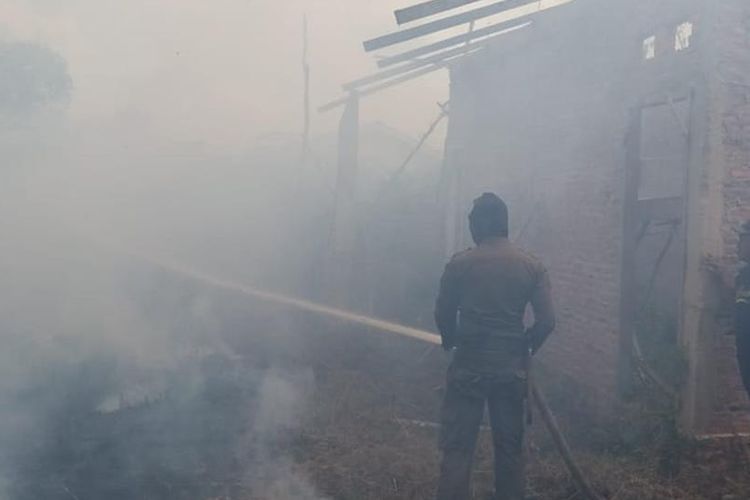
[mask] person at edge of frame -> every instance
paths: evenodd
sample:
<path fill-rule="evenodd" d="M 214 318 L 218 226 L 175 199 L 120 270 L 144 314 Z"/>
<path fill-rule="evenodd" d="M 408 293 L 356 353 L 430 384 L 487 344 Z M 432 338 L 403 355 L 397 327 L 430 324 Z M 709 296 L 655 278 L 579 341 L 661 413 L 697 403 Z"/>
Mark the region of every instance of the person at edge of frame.
<path fill-rule="evenodd" d="M 746 392 L 750 398 L 750 221 L 745 221 L 738 230 L 737 258 L 738 264 L 723 262 L 714 256 L 708 256 L 704 258 L 703 264 L 706 269 L 715 276 L 721 287 L 721 301 L 725 304 L 732 303 L 731 315 L 733 324 L 728 333 L 735 335 L 737 363 L 742 382 Z"/>

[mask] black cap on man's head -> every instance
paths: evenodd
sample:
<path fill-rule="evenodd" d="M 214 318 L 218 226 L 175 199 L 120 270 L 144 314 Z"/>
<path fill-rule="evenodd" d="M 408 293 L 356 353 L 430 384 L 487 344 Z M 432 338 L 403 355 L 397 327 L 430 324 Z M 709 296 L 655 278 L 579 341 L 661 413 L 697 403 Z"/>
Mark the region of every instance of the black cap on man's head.
<path fill-rule="evenodd" d="M 508 213 L 508 208 L 504 201 L 499 197 L 493 193 L 485 193 L 473 201 L 473 208 L 469 216 L 471 233 L 476 243 L 492 237 L 507 237 L 509 232 Z"/>

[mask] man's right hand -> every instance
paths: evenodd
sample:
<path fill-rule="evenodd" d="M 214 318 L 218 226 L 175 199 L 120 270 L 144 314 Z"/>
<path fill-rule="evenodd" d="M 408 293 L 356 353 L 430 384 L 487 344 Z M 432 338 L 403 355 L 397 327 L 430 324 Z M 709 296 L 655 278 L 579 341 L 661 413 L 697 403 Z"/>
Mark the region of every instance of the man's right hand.
<path fill-rule="evenodd" d="M 456 344 L 455 339 L 451 338 L 447 338 L 445 335 L 441 336 L 442 341 L 441 344 L 444 351 L 449 352 L 456 348 Z"/>

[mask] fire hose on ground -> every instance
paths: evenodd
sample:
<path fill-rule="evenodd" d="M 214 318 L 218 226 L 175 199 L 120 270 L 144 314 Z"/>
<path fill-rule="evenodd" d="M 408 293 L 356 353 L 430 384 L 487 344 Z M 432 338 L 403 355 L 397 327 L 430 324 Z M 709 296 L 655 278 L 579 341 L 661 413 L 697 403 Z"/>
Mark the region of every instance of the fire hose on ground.
<path fill-rule="evenodd" d="M 160 268 L 186 276 L 211 286 L 240 293 L 247 296 L 356 324 L 373 328 L 382 332 L 392 333 L 436 345 L 440 344 L 439 336 L 431 332 L 342 310 L 312 302 L 235 283 L 199 272 L 179 264 L 166 262 L 141 255 L 134 255 L 139 259 L 144 260 Z M 570 447 L 546 401 L 543 393 L 534 382 L 530 379 L 530 396 L 540 411 L 541 416 L 577 488 L 586 500 L 599 500 L 600 498 L 594 491 L 580 469 L 573 456 Z"/>

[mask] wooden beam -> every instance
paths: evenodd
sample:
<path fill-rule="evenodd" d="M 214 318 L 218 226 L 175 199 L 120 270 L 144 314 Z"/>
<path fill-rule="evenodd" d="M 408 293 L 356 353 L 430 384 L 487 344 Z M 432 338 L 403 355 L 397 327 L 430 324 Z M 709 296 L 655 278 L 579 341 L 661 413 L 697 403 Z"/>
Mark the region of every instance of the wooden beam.
<path fill-rule="evenodd" d="M 415 157 L 427 140 L 432 134 L 443 119 L 448 116 L 446 108 L 438 103 L 441 110 L 439 114 L 436 118 L 430 125 L 425 133 L 420 138 L 418 142 L 405 159 L 384 184 L 379 193 L 378 199 L 381 199 L 383 194 L 398 180 L 414 157 Z"/>
<path fill-rule="evenodd" d="M 445 65 L 432 65 L 404 75 L 399 78 L 387 81 L 379 85 L 375 86 L 359 91 L 359 96 L 364 97 L 399 84 L 433 72 L 443 68 Z M 330 102 L 318 108 L 319 113 L 334 109 L 347 103 L 349 99 L 348 97 L 343 97 Z"/>
<path fill-rule="evenodd" d="M 376 73 L 367 76 L 344 84 L 342 88 L 347 91 L 351 91 L 376 82 L 393 77 L 418 68 L 424 66 L 438 63 L 446 59 L 462 55 L 472 48 L 483 47 L 500 37 L 504 33 L 501 33 L 488 37 L 481 41 L 468 47 L 462 46 L 447 50 L 422 58 L 414 60 L 404 65 Z"/>
<path fill-rule="evenodd" d="M 430 66 L 423 67 L 417 70 L 405 74 L 399 77 L 388 80 L 378 85 L 363 89 L 357 91 L 360 97 L 371 95 L 380 91 L 405 82 L 436 71 L 445 68 L 449 63 L 468 55 L 478 52 L 482 48 L 478 47 L 458 56 L 444 60 Z M 349 97 L 344 97 L 330 102 L 318 108 L 319 112 L 329 111 L 348 103 Z"/>
<path fill-rule="evenodd" d="M 507 0 L 496 3 L 453 16 L 426 23 L 415 27 L 388 34 L 363 42 L 365 51 L 369 52 L 410 40 L 419 37 L 447 29 L 510 10 L 514 8 L 533 3 L 528 0 Z"/>
<path fill-rule="evenodd" d="M 476 2 L 477 0 L 430 0 L 412 6 L 397 10 L 394 13 L 398 25 L 400 25 L 430 16 Z"/>
<path fill-rule="evenodd" d="M 524 17 L 486 27 L 472 32 L 459 35 L 431 44 L 413 49 L 396 55 L 378 60 L 377 65 L 382 68 L 386 67 L 406 61 L 412 60 L 418 57 L 458 45 L 464 44 L 480 38 L 494 34 L 506 34 L 519 29 L 527 27 L 532 23 L 528 17 Z"/>

